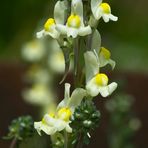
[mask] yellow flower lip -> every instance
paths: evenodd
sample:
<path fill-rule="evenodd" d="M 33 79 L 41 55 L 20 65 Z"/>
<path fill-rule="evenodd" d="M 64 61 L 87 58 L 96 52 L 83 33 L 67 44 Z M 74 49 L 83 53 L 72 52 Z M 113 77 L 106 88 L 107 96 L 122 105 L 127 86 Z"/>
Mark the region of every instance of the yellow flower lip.
<path fill-rule="evenodd" d="M 101 47 L 100 54 L 104 56 L 106 60 L 107 58 L 107 60 L 110 59 L 111 55 L 110 51 L 107 49 L 103 47 Z"/>
<path fill-rule="evenodd" d="M 57 114 L 58 118 L 59 118 L 67 122 L 67 120 L 68 122 L 70 118 L 72 114 L 72 113 L 70 109 L 71 108 L 65 107 L 63 108 L 61 108 L 58 112 Z"/>
<path fill-rule="evenodd" d="M 107 86 L 108 84 L 108 78 L 106 74 L 100 73 L 95 76 L 95 81 L 98 86 Z"/>
<path fill-rule="evenodd" d="M 45 31 L 50 31 L 48 32 L 52 31 L 52 28 L 55 24 L 55 20 L 52 18 L 50 18 L 45 22 L 44 27 Z"/>
<path fill-rule="evenodd" d="M 70 15 L 67 21 L 67 25 L 70 27 L 77 28 L 79 28 L 81 24 L 81 19 L 79 15 L 75 15 L 73 14 L 71 15 Z"/>
<path fill-rule="evenodd" d="M 107 3 L 101 3 L 100 6 L 103 10 L 104 13 L 109 14 L 111 13 L 111 9 L 109 4 Z"/>

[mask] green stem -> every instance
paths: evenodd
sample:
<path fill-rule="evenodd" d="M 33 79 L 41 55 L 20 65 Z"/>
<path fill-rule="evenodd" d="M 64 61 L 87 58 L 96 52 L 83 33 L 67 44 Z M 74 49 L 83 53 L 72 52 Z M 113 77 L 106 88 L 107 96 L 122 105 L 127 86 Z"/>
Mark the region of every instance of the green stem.
<path fill-rule="evenodd" d="M 66 130 L 64 132 L 64 148 L 68 148 L 68 136 Z"/>
<path fill-rule="evenodd" d="M 79 83 L 79 49 L 80 51 L 79 46 L 79 38 L 76 38 L 74 42 L 74 81 L 75 87 L 78 87 Z"/>

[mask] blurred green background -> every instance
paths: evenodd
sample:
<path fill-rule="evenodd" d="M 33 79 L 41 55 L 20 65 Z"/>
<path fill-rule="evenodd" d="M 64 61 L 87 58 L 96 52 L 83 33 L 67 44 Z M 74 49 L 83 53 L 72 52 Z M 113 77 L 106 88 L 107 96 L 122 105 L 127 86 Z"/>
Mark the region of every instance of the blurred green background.
<path fill-rule="evenodd" d="M 110 49 L 112 52 L 113 59 L 117 60 L 117 65 L 116 70 L 124 70 L 142 72 L 148 72 L 148 28 L 148 21 L 147 16 L 148 14 L 147 9 L 148 1 L 142 0 L 136 0 L 138 1 L 130 0 L 131 1 L 126 0 L 122 1 L 116 0 L 105 1 L 111 4 L 113 14 L 119 16 L 119 22 L 110 22 L 106 24 L 102 21 L 99 25 L 99 30 L 101 33 L 103 42 L 102 45 Z M 15 0 L 11 1 L 9 0 L 4 0 L 0 6 L 0 19 L 1 17 L 0 26 L 0 61 L 19 61 L 20 57 L 20 53 L 21 47 L 23 43 L 28 41 L 34 37 L 35 37 L 35 32 L 41 29 L 37 28 L 43 24 L 42 20 L 46 19 L 50 16 L 52 16 L 53 9 L 54 3 L 57 1 L 51 0 L 27 0 L 23 1 Z"/>

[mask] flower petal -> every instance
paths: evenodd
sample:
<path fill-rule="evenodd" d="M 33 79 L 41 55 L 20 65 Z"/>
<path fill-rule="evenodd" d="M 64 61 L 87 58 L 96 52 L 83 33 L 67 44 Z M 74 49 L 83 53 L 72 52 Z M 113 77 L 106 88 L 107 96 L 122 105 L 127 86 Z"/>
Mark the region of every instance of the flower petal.
<path fill-rule="evenodd" d="M 93 52 L 91 51 L 87 51 L 84 55 L 85 63 L 86 77 L 86 83 L 94 77 L 99 71 L 99 67 L 97 58 Z"/>
<path fill-rule="evenodd" d="M 40 136 L 41 136 L 41 131 L 45 132 L 47 135 L 51 135 L 55 133 L 56 131 L 56 129 L 51 127 L 46 124 L 42 123 L 42 121 L 38 122 L 36 122 L 34 123 L 34 127 L 37 131 Z"/>
<path fill-rule="evenodd" d="M 91 0 L 91 9 L 94 16 L 96 16 L 96 12 L 99 6 L 102 2 L 102 0 Z"/>
<path fill-rule="evenodd" d="M 92 37 L 92 43 L 91 50 L 94 51 L 95 50 L 98 55 L 101 45 L 101 36 L 97 29 L 96 29 L 93 34 Z"/>
<path fill-rule="evenodd" d="M 70 89 L 71 85 L 68 83 L 66 83 L 65 86 L 65 90 L 64 99 L 68 100 L 70 96 Z"/>
<path fill-rule="evenodd" d="M 54 124 L 54 125 L 57 130 L 57 131 L 61 131 L 66 128 L 66 127 L 68 123 L 66 123 L 66 122 L 59 119 L 57 119 L 55 123 Z"/>
<path fill-rule="evenodd" d="M 110 18 L 108 14 L 103 14 L 102 17 L 105 23 L 106 22 L 107 24 L 107 21 L 108 23 Z"/>
<path fill-rule="evenodd" d="M 67 33 L 67 27 L 64 25 L 58 24 L 57 23 L 56 28 L 62 35 L 66 35 Z"/>
<path fill-rule="evenodd" d="M 72 0 L 71 7 L 71 13 L 74 14 L 79 15 L 81 18 L 81 22 L 83 26 L 83 5 L 82 0 Z"/>
<path fill-rule="evenodd" d="M 67 124 L 66 129 L 66 130 L 68 133 L 72 133 L 72 128 L 68 125 L 70 124 Z"/>
<path fill-rule="evenodd" d="M 76 38 L 78 34 L 78 29 L 67 27 L 67 36 L 70 37 Z"/>
<path fill-rule="evenodd" d="M 54 18 L 56 22 L 56 24 L 64 24 L 65 20 L 65 15 L 67 8 L 67 1 L 59 1 L 55 4 L 54 13 Z"/>
<path fill-rule="evenodd" d="M 106 59 L 103 55 L 99 54 L 99 67 L 103 67 L 107 65 L 108 64 L 110 64 L 113 70 L 115 68 L 116 62 L 113 60 L 109 58 L 110 59 Z"/>
<path fill-rule="evenodd" d="M 44 30 L 40 30 L 42 31 L 36 33 L 37 38 L 42 38 L 44 35 L 45 31 Z"/>
<path fill-rule="evenodd" d="M 81 27 L 79 30 L 79 33 L 77 33 L 81 36 L 85 36 L 88 35 L 92 33 L 91 27 L 89 26 L 85 27 Z"/>
<path fill-rule="evenodd" d="M 100 90 L 100 94 L 103 96 L 101 97 L 106 97 L 112 94 L 113 92 L 117 87 L 117 83 L 113 82 L 107 86 L 101 87 Z"/>
<path fill-rule="evenodd" d="M 68 101 L 70 97 L 70 85 L 71 84 L 67 83 L 65 85 L 65 91 L 64 98 L 59 104 L 57 108 L 58 111 L 59 109 L 67 106 Z"/>
<path fill-rule="evenodd" d="M 86 85 L 87 92 L 90 96 L 94 97 L 98 95 L 99 93 L 99 87 L 94 83 L 94 79 L 91 79 Z"/>
<path fill-rule="evenodd" d="M 98 20 L 102 17 L 103 13 L 101 8 L 100 10 L 100 7 L 97 7 L 96 11 L 94 13 L 94 18 L 95 16 L 96 20 Z"/>
<path fill-rule="evenodd" d="M 56 121 L 56 119 L 52 117 L 48 114 L 45 114 L 44 119 L 47 125 L 50 126 L 54 126 L 54 125 Z"/>
<path fill-rule="evenodd" d="M 68 106 L 73 109 L 75 109 L 75 107 L 79 106 L 81 102 L 84 97 L 85 95 L 86 97 L 86 90 L 85 90 L 81 88 L 76 88 L 73 92 L 71 96 L 71 97 L 68 102 Z"/>
<path fill-rule="evenodd" d="M 52 32 L 49 32 L 45 31 L 44 34 L 47 35 L 48 35 L 55 39 L 59 38 L 60 33 L 54 28 Z"/>
<path fill-rule="evenodd" d="M 111 14 L 109 14 L 110 19 L 113 21 L 117 21 L 118 19 L 119 18 Z"/>

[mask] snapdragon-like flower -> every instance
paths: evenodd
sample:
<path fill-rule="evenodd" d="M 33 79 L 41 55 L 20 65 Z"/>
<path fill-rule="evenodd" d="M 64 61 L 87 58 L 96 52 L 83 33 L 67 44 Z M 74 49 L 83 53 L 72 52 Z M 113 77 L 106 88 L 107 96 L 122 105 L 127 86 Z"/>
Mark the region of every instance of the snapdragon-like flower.
<path fill-rule="evenodd" d="M 66 131 L 70 133 L 72 132 L 72 128 L 69 125 L 70 121 L 71 123 L 70 119 L 72 116 L 75 109 L 79 104 L 80 106 L 81 101 L 84 97 L 86 95 L 86 91 L 84 89 L 80 88 L 75 89 L 70 98 L 70 84 L 65 84 L 65 95 L 64 100 L 60 102 L 55 113 L 51 113 L 47 114 L 43 117 L 42 121 L 34 123 L 34 126 L 38 133 L 41 135 L 41 131 L 45 132 L 46 134 L 51 135 L 55 134 L 57 132 L 61 131 L 65 129 Z"/>
<path fill-rule="evenodd" d="M 48 35 L 55 39 L 59 38 L 60 34 L 57 30 L 56 28 L 56 24 L 61 23 L 59 24 L 64 24 L 64 18 L 65 20 L 64 16 L 66 8 L 67 10 L 66 6 L 66 2 L 64 1 L 59 1 L 55 4 L 54 11 L 54 18 L 50 18 L 46 21 L 44 25 L 44 29 L 39 32 L 37 32 L 37 38 L 40 38 L 45 36 Z"/>
<path fill-rule="evenodd" d="M 51 91 L 49 91 L 48 85 L 42 83 L 39 83 L 35 84 L 31 87 L 33 88 L 25 89 L 23 92 L 23 96 L 26 102 L 37 105 L 44 106 L 45 106 L 51 103 L 53 96 L 53 95 Z"/>
<path fill-rule="evenodd" d="M 54 19 L 53 18 L 49 18 L 45 23 L 44 25 L 44 29 L 39 32 L 37 32 L 37 38 L 42 38 L 44 36 L 48 35 L 52 37 L 53 38 L 58 38 L 60 34 L 59 33 L 56 29 L 56 23 Z"/>
<path fill-rule="evenodd" d="M 58 50 L 54 52 L 50 55 L 52 56 L 49 56 L 48 61 L 48 63 L 51 69 L 56 72 L 61 73 L 63 73 L 65 69 L 65 65 L 64 56 L 61 50 L 58 51 Z"/>
<path fill-rule="evenodd" d="M 102 73 L 99 72 L 99 62 L 95 54 L 91 51 L 85 53 L 85 65 L 87 65 L 86 72 L 86 89 L 88 94 L 93 97 L 97 96 L 99 93 L 104 97 L 106 97 L 110 95 L 117 87 L 117 83 L 113 82 L 110 84 L 108 84 L 109 79 L 108 78 L 106 74 Z"/>
<path fill-rule="evenodd" d="M 100 48 L 99 57 L 99 63 L 100 63 L 99 67 L 103 67 L 107 65 L 108 64 L 110 64 L 113 70 L 116 64 L 115 61 L 114 62 L 111 58 L 111 54 L 109 50 L 103 47 Z"/>
<path fill-rule="evenodd" d="M 50 75 L 48 70 L 44 68 L 43 68 L 40 66 L 36 64 L 32 65 L 31 65 L 28 70 L 26 74 L 26 79 L 29 81 L 34 83 L 47 84 L 51 81 L 52 78 L 51 75 Z"/>
<path fill-rule="evenodd" d="M 99 73 L 96 75 L 87 83 L 86 88 L 88 92 L 88 94 L 89 94 L 94 97 L 98 95 L 100 92 L 101 96 L 106 97 L 110 95 L 111 93 L 112 95 L 112 92 L 116 89 L 117 85 L 115 82 L 112 82 L 112 83 L 108 85 L 108 80 L 109 82 L 107 75 L 103 73 Z"/>
<path fill-rule="evenodd" d="M 91 34 L 91 27 L 89 26 L 84 26 L 83 17 L 83 5 L 82 0 L 72 0 L 71 7 L 71 15 L 68 17 L 66 25 L 58 24 L 57 25 L 57 30 L 59 30 L 61 34 L 66 35 L 69 37 L 71 37 L 75 38 L 79 35 L 80 36 L 84 36 L 90 34 Z"/>
<path fill-rule="evenodd" d="M 64 56 L 62 50 L 56 40 L 52 40 L 54 41 L 50 42 L 50 53 L 48 57 L 48 64 L 50 68 L 53 72 L 62 73 L 64 72 L 65 68 L 65 63 Z"/>
<path fill-rule="evenodd" d="M 105 22 L 109 22 L 109 20 L 115 21 L 119 20 L 117 19 L 119 18 L 111 14 L 111 8 L 109 4 L 107 3 L 102 3 L 102 0 L 91 0 L 91 9 L 94 16 L 96 20 L 98 20 L 102 17 Z"/>
<path fill-rule="evenodd" d="M 42 59 L 45 55 L 46 49 L 43 43 L 41 42 L 43 41 L 37 40 L 33 40 L 29 42 L 24 45 L 22 49 L 22 57 L 26 60 L 30 62 L 36 62 Z"/>
<path fill-rule="evenodd" d="M 95 30 L 92 35 L 92 37 L 91 50 L 94 51 L 94 52 L 96 56 L 98 61 L 99 67 L 103 67 L 107 65 L 108 64 L 110 64 L 112 68 L 113 70 L 116 64 L 115 61 L 114 62 L 111 58 L 111 54 L 109 50 L 103 47 L 101 47 L 101 38 L 100 33 L 96 30 Z"/>

